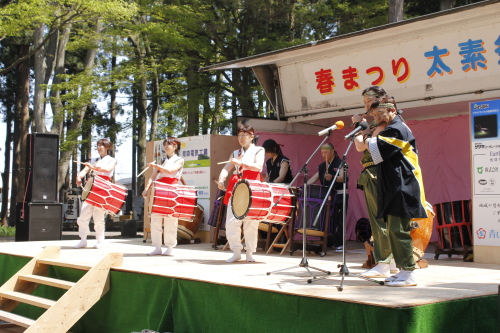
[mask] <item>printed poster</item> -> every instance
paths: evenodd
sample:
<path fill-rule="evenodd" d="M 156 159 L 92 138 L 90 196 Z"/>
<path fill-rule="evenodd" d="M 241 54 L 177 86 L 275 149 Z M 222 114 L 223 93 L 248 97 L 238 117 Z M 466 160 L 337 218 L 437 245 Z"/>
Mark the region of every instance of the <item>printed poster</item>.
<path fill-rule="evenodd" d="M 500 105 L 500 100 L 492 100 L 488 101 L 476 102 L 470 104 L 470 110 L 471 114 L 470 121 L 471 125 L 472 157 L 472 169 L 473 175 L 472 179 L 473 201 L 473 220 L 474 244 L 488 246 L 500 246 L 500 175 L 499 171 L 500 161 L 499 115 Z"/>

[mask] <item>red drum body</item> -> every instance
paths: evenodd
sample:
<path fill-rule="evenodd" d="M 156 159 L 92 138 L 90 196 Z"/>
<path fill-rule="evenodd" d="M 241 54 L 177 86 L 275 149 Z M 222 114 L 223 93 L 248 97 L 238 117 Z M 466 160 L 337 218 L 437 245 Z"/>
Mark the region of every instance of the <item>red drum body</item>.
<path fill-rule="evenodd" d="M 117 215 L 125 202 L 127 194 L 127 189 L 124 187 L 113 183 L 99 176 L 95 176 L 89 180 L 86 184 L 82 195 L 82 199 L 89 204 L 105 210 L 112 215 Z"/>
<path fill-rule="evenodd" d="M 285 185 L 269 183 L 264 183 L 259 181 L 242 179 L 234 186 L 232 198 L 232 208 L 234 216 L 239 219 L 264 221 L 272 223 L 285 224 L 292 215 L 293 209 L 295 206 L 294 196 Z M 283 193 L 283 197 L 275 207 L 275 204 Z"/>
<path fill-rule="evenodd" d="M 180 219 L 179 218 L 178 223 L 177 238 L 180 239 L 191 240 L 195 239 L 195 235 L 199 228 L 204 217 L 204 210 L 201 205 L 197 205 L 195 209 L 195 215 L 192 221 L 188 221 Z"/>
<path fill-rule="evenodd" d="M 150 214 L 157 214 L 189 221 L 193 221 L 195 217 L 195 213 L 197 206 L 197 192 L 194 187 L 172 184 L 163 183 L 156 181 L 154 187 L 153 197 L 150 201 Z"/>

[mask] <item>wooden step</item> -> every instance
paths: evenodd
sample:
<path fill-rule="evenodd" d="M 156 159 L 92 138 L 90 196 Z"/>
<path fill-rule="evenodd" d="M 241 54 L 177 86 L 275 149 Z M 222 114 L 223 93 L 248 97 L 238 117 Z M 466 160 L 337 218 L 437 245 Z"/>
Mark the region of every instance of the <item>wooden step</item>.
<path fill-rule="evenodd" d="M 43 264 L 61 267 L 71 268 L 73 269 L 89 271 L 92 267 L 93 266 L 89 266 L 86 264 L 79 264 L 64 262 L 59 260 L 49 259 L 40 259 L 36 261 L 39 264 Z"/>
<path fill-rule="evenodd" d="M 47 309 L 51 308 L 56 302 L 52 300 L 32 295 L 14 291 L 4 291 L 0 293 L 0 298 L 5 298 L 32 305 Z"/>
<path fill-rule="evenodd" d="M 277 243 L 272 245 L 271 246 L 271 247 L 282 248 L 283 248 L 288 244 Z"/>
<path fill-rule="evenodd" d="M 22 327 L 29 328 L 35 321 L 26 317 L 21 316 L 13 313 L 0 310 L 0 320 L 3 320 L 13 324 L 15 324 Z"/>
<path fill-rule="evenodd" d="M 50 286 L 63 289 L 68 289 L 72 288 L 75 284 L 74 282 L 71 282 L 63 280 L 36 275 L 20 275 L 19 278 L 21 280 L 38 283 L 41 284 Z"/>

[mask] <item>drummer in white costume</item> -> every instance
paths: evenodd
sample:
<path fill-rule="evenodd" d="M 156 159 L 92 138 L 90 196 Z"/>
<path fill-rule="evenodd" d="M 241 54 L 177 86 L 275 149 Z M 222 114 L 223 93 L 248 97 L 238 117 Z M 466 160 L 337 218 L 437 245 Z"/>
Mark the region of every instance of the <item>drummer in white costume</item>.
<path fill-rule="evenodd" d="M 238 124 L 238 140 L 241 148 L 233 152 L 229 160 L 221 172 L 218 181 L 218 187 L 224 190 L 224 183 L 231 170 L 236 166 L 234 173 L 229 182 L 224 199 L 224 203 L 229 206 L 227 207 L 226 226 L 226 236 L 234 256 L 225 261 L 231 263 L 241 259 L 241 251 L 243 247 L 241 241 L 241 226 L 243 223 L 243 230 L 245 238 L 246 249 L 246 262 L 254 262 L 252 255 L 256 251 L 258 238 L 258 229 L 259 221 L 255 220 L 239 220 L 233 215 L 232 206 L 230 199 L 234 185 L 239 179 L 257 180 L 262 181 L 261 173 L 265 158 L 265 153 L 264 148 L 253 145 L 254 135 L 254 128 L 245 121 Z"/>
<path fill-rule="evenodd" d="M 143 197 L 146 198 L 149 190 L 155 180 L 163 183 L 172 184 L 177 184 L 181 178 L 184 164 L 184 159 L 178 156 L 180 148 L 180 143 L 176 137 L 170 137 L 163 141 L 164 148 L 167 158 L 163 164 L 159 165 L 153 162 L 148 165 L 153 168 L 153 172 L 147 184 L 143 193 Z M 152 245 L 156 248 L 147 255 L 162 255 L 169 256 L 173 254 L 173 249 L 177 244 L 177 240 L 178 218 L 166 217 L 163 215 L 151 214 L 151 229 Z M 162 246 L 162 231 L 164 235 L 163 241 L 167 249 L 162 253 L 161 244 Z"/>
<path fill-rule="evenodd" d="M 91 218 L 93 218 L 97 242 L 94 246 L 94 248 L 100 248 L 104 245 L 105 233 L 105 210 L 91 205 L 86 202 L 83 202 L 79 218 L 76 220 L 79 227 L 79 234 L 81 241 L 73 248 L 85 248 L 87 245 L 87 237 L 90 233 L 89 224 Z M 117 162 L 116 159 L 109 155 L 112 145 L 108 139 L 100 139 L 97 143 L 97 150 L 100 157 L 91 159 L 90 162 L 86 162 L 84 167 L 76 177 L 76 183 L 79 187 L 82 183 L 82 179 L 91 169 L 93 176 L 99 176 L 107 180 L 109 180 L 112 176 Z"/>

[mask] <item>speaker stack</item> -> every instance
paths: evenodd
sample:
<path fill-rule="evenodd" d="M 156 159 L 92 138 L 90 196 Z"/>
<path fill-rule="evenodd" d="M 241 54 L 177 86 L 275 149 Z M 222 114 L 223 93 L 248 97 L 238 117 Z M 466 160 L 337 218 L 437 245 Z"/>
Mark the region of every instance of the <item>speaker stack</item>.
<path fill-rule="evenodd" d="M 58 165 L 59 155 L 59 136 L 56 134 L 40 133 L 33 133 L 28 135 L 26 151 L 27 151 L 26 166 L 26 191 L 25 195 L 26 201 L 17 205 L 16 234 L 15 241 L 34 241 L 61 240 L 62 234 L 62 203 L 57 202 Z"/>

